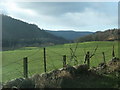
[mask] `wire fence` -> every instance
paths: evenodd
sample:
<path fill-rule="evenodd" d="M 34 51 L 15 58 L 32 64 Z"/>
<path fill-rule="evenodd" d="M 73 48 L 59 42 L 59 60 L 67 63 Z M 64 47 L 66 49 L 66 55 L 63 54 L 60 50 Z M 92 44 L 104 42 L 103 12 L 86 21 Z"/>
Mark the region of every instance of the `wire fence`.
<path fill-rule="evenodd" d="M 44 57 L 43 48 L 38 48 L 38 49 L 31 53 L 26 55 L 23 55 L 23 57 L 19 57 L 19 59 L 14 57 L 15 61 L 11 62 L 2 66 L 3 72 L 2 70 L 3 81 L 9 80 L 15 78 L 20 77 L 24 77 L 23 71 L 24 69 L 23 63 L 23 59 L 24 57 L 28 57 L 28 76 L 31 76 L 36 73 L 43 73 L 44 71 Z M 67 60 L 67 64 L 70 64 L 73 65 L 74 61 L 73 57 L 71 61 L 72 54 L 71 56 L 70 48 L 65 48 L 67 49 L 63 48 L 62 50 L 58 50 L 58 51 L 54 49 L 50 48 L 46 48 L 46 59 L 47 71 L 49 71 L 55 69 L 62 68 L 63 66 L 63 55 L 66 55 Z M 85 60 L 85 56 L 88 50 L 89 52 L 90 50 L 90 54 L 92 54 L 94 52 L 93 49 L 85 49 L 77 48 L 75 52 L 74 53 L 75 56 L 77 61 L 78 61 L 78 64 L 83 64 L 84 60 Z M 92 66 L 96 65 L 102 62 L 103 62 L 102 50 L 98 50 L 99 51 L 96 51 L 94 56 L 91 59 L 91 63 L 93 64 Z M 105 53 L 105 55 L 106 59 L 110 59 L 112 56 L 112 54 L 107 52 L 110 52 L 110 50 L 103 50 Z M 75 50 L 75 49 L 76 48 L 72 49 Z M 18 53 L 17 55 L 19 56 Z M 71 63 L 72 61 L 72 64 Z"/>

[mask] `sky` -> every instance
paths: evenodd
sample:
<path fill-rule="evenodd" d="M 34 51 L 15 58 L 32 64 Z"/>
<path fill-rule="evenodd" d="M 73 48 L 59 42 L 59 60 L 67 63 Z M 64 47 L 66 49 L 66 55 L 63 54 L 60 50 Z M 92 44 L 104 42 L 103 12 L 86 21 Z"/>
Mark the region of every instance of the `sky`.
<path fill-rule="evenodd" d="M 40 1 L 35 2 L 31 1 L 25 2 L 18 2 L 5 0 L 0 3 L 0 12 L 6 15 L 8 15 L 17 19 L 19 19 L 26 22 L 38 25 L 39 28 L 49 30 L 66 30 L 85 31 L 93 31 L 91 32 L 99 31 L 103 31 L 108 29 L 117 28 L 118 28 L 118 2 L 101 2 L 98 0 L 97 1 L 93 0 L 93 2 L 87 2 L 89 1 L 83 2 L 44 2 L 38 2 Z"/>

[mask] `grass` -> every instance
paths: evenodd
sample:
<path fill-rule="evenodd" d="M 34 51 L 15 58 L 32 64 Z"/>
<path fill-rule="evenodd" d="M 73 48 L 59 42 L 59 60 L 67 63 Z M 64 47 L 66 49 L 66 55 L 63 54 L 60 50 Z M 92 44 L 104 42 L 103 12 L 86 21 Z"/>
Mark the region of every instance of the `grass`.
<path fill-rule="evenodd" d="M 28 64 L 29 70 L 29 76 L 33 76 L 31 75 L 38 73 L 42 73 L 44 72 L 43 59 L 43 48 L 41 47 L 23 47 L 25 48 L 16 49 L 18 50 L 4 51 L 2 53 L 2 75 L 3 75 L 2 79 L 4 79 L 1 81 L 5 82 L 12 79 L 20 77 L 23 77 L 23 58 L 27 56 L 29 60 L 28 59 L 29 66 Z M 94 42 L 89 42 L 79 43 L 78 46 L 76 53 L 77 59 L 79 63 L 79 64 L 83 64 L 85 53 L 86 51 L 90 51 L 90 53 L 92 53 L 97 45 L 98 45 L 98 48 L 95 54 L 91 59 L 91 67 L 94 66 L 96 66 L 103 61 L 102 54 L 102 52 L 105 52 L 106 60 L 111 60 L 112 56 L 112 48 L 114 44 L 115 46 L 115 53 L 118 58 L 118 42 L 114 41 L 92 41 Z M 75 43 L 71 44 L 68 44 L 52 46 L 46 47 L 47 59 L 47 71 L 54 70 L 52 69 L 57 69 L 62 67 L 62 57 L 63 55 L 67 55 L 67 63 L 71 64 L 70 63 L 69 61 L 70 59 L 70 46 L 74 49 L 76 45 Z M 73 65 L 73 61 L 71 61 L 72 66 Z"/>

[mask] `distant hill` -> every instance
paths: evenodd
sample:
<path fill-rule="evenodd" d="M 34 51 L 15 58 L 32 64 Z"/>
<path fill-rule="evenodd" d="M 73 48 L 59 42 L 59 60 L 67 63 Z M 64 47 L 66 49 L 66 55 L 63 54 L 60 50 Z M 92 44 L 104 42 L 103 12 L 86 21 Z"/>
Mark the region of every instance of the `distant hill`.
<path fill-rule="evenodd" d="M 88 35 L 94 33 L 92 32 L 87 32 L 73 31 L 55 31 L 45 30 L 48 32 L 52 34 L 57 36 L 62 37 L 68 40 L 73 40 L 80 37 Z"/>
<path fill-rule="evenodd" d="M 95 33 L 82 37 L 81 37 L 75 40 L 77 40 L 80 42 L 91 41 L 111 41 L 118 40 L 119 37 L 118 37 L 120 34 L 120 29 L 110 29 L 105 31 L 101 32 L 103 31 L 98 31 Z"/>
<path fill-rule="evenodd" d="M 30 46 L 40 46 L 44 45 L 43 46 L 47 45 L 62 44 L 68 42 L 68 41 L 63 38 L 59 37 L 56 36 L 49 33 L 44 30 L 41 30 L 38 26 L 33 24 L 29 24 L 27 23 L 13 18 L 5 15 L 2 15 L 2 39 L 3 49 L 6 48 L 10 47 L 11 49 L 11 47 L 16 48 L 14 47 Z"/>

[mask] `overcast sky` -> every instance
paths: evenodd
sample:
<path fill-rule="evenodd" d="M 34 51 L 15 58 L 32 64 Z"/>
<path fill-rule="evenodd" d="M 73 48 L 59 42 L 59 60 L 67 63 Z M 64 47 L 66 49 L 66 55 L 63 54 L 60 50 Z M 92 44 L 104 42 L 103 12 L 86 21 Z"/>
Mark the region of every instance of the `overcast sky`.
<path fill-rule="evenodd" d="M 86 31 L 99 31 L 97 30 L 103 31 L 107 29 L 118 28 L 118 3 L 116 2 L 18 2 L 10 2 L 6 1 L 8 2 L 1 2 L 0 5 L 1 10 L 2 8 L 2 13 L 27 22 L 29 23 L 33 23 L 37 25 L 41 28 L 49 30 L 67 30 Z"/>

